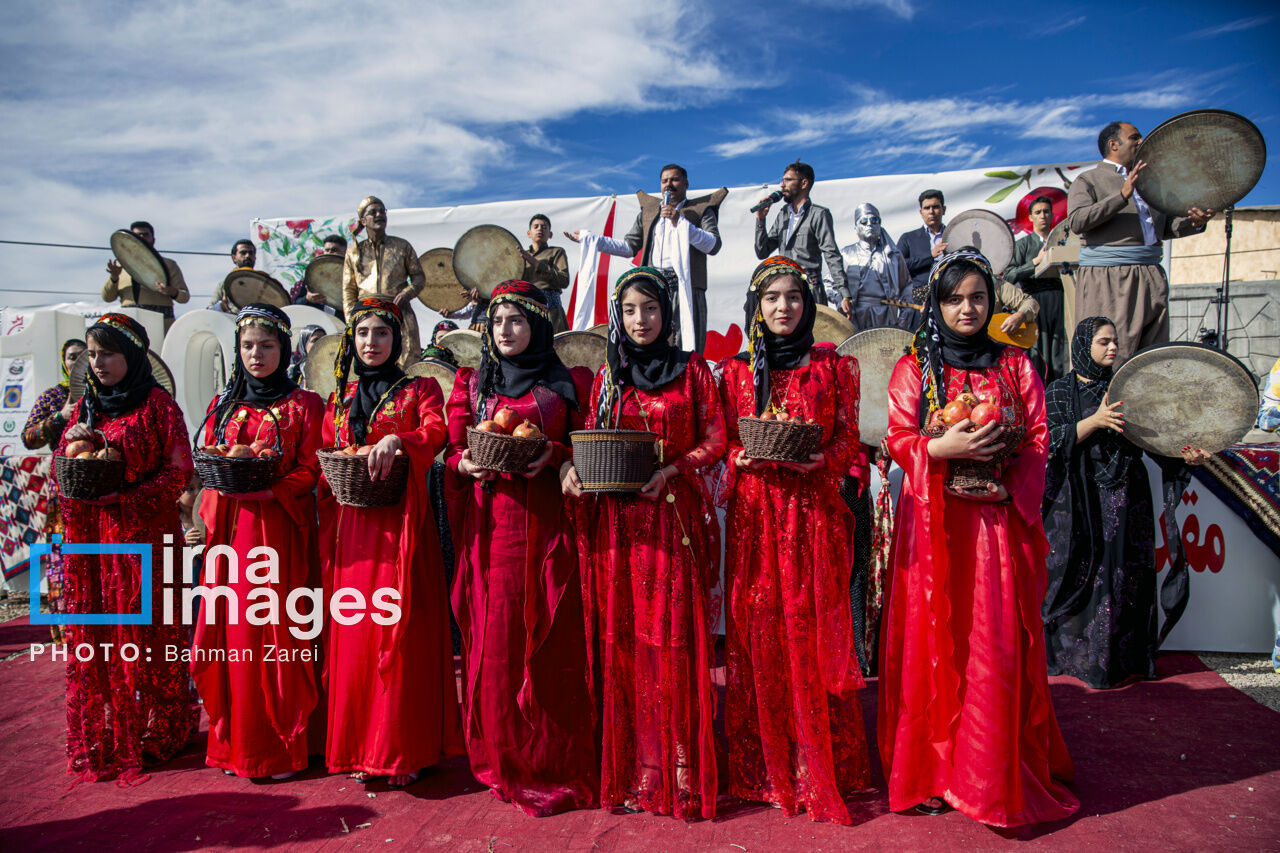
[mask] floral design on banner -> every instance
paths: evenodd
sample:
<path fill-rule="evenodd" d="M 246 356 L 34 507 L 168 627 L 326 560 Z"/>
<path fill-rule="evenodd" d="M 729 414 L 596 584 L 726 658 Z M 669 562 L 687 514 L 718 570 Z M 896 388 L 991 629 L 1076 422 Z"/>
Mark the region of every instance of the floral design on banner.
<path fill-rule="evenodd" d="M 988 204 L 998 204 L 1024 184 L 1029 191 L 1018 201 L 1014 217 L 1006 220 L 1017 237 L 1032 232 L 1029 216 L 1029 204 L 1035 198 L 1043 194 L 1052 199 L 1054 212 L 1052 225 L 1056 225 L 1065 218 L 1067 209 L 1067 192 L 1073 179 L 1066 173 L 1074 172 L 1086 166 L 1054 166 L 1050 167 L 1034 167 L 1022 172 L 1003 170 L 984 172 L 986 177 L 1010 182 L 985 199 Z M 1046 180 L 1059 186 L 1042 184 Z M 1033 177 L 1041 185 L 1033 185 Z"/>
<path fill-rule="evenodd" d="M 323 242 L 327 237 L 337 234 L 350 242 L 356 222 L 353 216 L 322 219 L 278 220 L 272 221 L 256 220 L 252 222 L 251 236 L 258 250 L 259 269 L 288 286 L 301 280 L 310 261 L 323 254 Z"/>

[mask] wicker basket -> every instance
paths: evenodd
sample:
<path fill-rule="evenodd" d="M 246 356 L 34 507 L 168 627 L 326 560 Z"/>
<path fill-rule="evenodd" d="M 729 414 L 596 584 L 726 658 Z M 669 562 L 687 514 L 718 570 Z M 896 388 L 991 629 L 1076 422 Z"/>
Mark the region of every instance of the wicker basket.
<path fill-rule="evenodd" d="M 1015 456 L 1025 434 L 1025 427 L 1018 425 L 1005 425 L 1001 434 L 1002 446 L 995 454 L 991 460 L 981 461 L 966 459 L 954 459 L 949 461 L 947 478 L 944 485 L 949 489 L 962 493 L 967 492 L 986 493 L 990 485 L 998 482 L 998 478 L 1008 461 Z M 948 427 L 943 426 L 924 430 L 925 434 L 935 438 L 943 435 Z"/>
<path fill-rule="evenodd" d="M 600 429 L 570 432 L 573 451 L 573 461 L 584 491 L 593 492 L 635 492 L 644 487 L 652 476 L 656 462 L 655 445 L 657 434 L 646 431 Z"/>
<path fill-rule="evenodd" d="M 472 464 L 481 469 L 506 473 L 521 473 L 544 451 L 547 439 L 542 435 L 535 437 L 520 437 L 480 430 L 468 426 L 467 437 Z"/>
<path fill-rule="evenodd" d="M 79 459 L 60 455 L 54 457 L 54 463 L 59 492 L 64 498 L 76 500 L 95 500 L 117 491 L 124 478 L 126 464 L 123 459 L 111 460 L 93 458 Z"/>
<path fill-rule="evenodd" d="M 746 456 L 750 458 L 790 462 L 808 462 L 821 445 L 824 430 L 820 424 L 806 424 L 789 421 L 765 420 L 759 418 L 742 416 L 738 420 L 738 428 Z"/>
<path fill-rule="evenodd" d="M 393 506 L 403 498 L 410 468 L 408 456 L 403 454 L 395 456 L 388 475 L 383 479 L 376 482 L 370 480 L 368 470 L 368 456 L 351 455 L 340 452 L 339 448 L 320 449 L 317 454 L 322 471 L 338 502 L 344 506 L 361 507 Z"/>
<path fill-rule="evenodd" d="M 276 423 L 273 445 L 275 457 L 228 457 L 208 453 L 196 444 L 203 434 L 205 424 L 215 411 L 211 408 L 196 430 L 193 445 L 193 460 L 195 469 L 205 487 L 229 494 L 242 494 L 267 490 L 275 476 L 277 464 L 281 451 L 279 423 L 275 413 L 268 409 L 263 409 Z M 223 437 L 215 433 L 215 438 Z"/>

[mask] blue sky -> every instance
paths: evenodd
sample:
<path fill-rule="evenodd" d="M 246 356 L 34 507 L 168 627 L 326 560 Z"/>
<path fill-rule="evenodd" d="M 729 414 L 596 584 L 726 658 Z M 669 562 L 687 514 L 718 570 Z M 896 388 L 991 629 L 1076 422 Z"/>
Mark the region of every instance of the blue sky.
<path fill-rule="evenodd" d="M 823 178 L 1079 160 L 1092 157 L 1097 129 L 1115 117 L 1135 122 L 1144 132 L 1175 113 L 1206 106 L 1233 110 L 1250 117 L 1280 151 L 1280 12 L 1263 3 L 944 3 L 921 0 L 807 0 L 695 4 L 673 0 L 561 5 L 543 2 L 320 4 L 297 2 L 23 3 L 0 36 L 0 142 L 7 154 L 0 163 L 1 223 L 7 238 L 104 245 L 109 231 L 139 217 L 156 223 L 160 248 L 221 251 L 247 232 L 250 217 L 330 215 L 350 211 L 364 194 L 375 191 L 394 208 L 653 189 L 658 167 L 671 159 L 688 166 L 695 187 L 776 181 L 784 164 L 800 156 Z M 96 290 L 105 258 L 96 253 L 6 247 L 9 270 L 0 282 L 0 302 L 53 301 L 17 290 Z M 224 259 L 180 259 L 195 292 L 208 292 L 227 267 Z M 1272 166 L 1244 204 L 1280 204 L 1280 173 Z"/>

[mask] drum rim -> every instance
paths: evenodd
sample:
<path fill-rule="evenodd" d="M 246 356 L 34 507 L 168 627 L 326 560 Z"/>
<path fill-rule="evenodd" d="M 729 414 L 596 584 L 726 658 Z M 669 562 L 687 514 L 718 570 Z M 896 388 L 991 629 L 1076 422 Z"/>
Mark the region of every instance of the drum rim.
<path fill-rule="evenodd" d="M 1226 357 L 1237 366 L 1250 381 L 1256 390 L 1258 382 L 1251 370 L 1238 358 L 1230 353 L 1213 346 L 1199 342 L 1185 341 L 1170 341 L 1150 345 L 1136 352 L 1116 370 L 1110 381 L 1112 385 L 1123 375 L 1123 371 L 1140 356 L 1172 347 L 1187 348 L 1192 348 L 1209 351 Z"/>
<path fill-rule="evenodd" d="M 1010 238 L 1009 247 L 1009 257 L 999 269 L 995 269 L 993 264 L 993 273 L 1000 275 L 1011 263 L 1017 239 L 1007 221 L 996 212 L 983 208 L 970 208 L 959 213 L 947 223 L 940 238 L 941 242 L 948 242 L 947 233 L 953 226 L 968 219 L 998 220 L 1008 232 Z M 983 250 L 982 254 L 990 262 L 991 256 Z"/>
<path fill-rule="evenodd" d="M 465 308 L 470 301 L 459 293 L 457 302 L 450 302 L 442 309 L 431 305 L 427 300 L 427 290 L 424 283 L 424 288 L 417 295 L 420 302 L 432 310 L 442 314 L 452 314 Z M 435 252 L 448 252 L 448 267 L 455 283 L 459 288 L 463 287 L 452 265 L 453 249 L 449 247 L 434 247 L 423 252 L 418 256 L 419 264 L 424 270 L 425 276 L 425 266 L 428 256 Z"/>
<path fill-rule="evenodd" d="M 461 235 L 455 243 L 451 263 L 455 276 L 464 287 L 469 287 L 469 282 L 459 273 L 458 262 L 458 249 L 469 236 L 478 231 L 485 230 L 493 230 L 503 232 L 512 238 L 518 251 L 524 248 L 515 234 L 503 226 L 492 223 L 483 223 L 471 227 Z M 473 286 L 485 299 L 491 298 L 493 290 L 499 282 L 485 283 L 475 282 Z"/>
<path fill-rule="evenodd" d="M 1240 198 L 1242 199 L 1255 188 L 1265 170 L 1267 159 L 1267 149 L 1265 137 L 1255 123 L 1245 116 L 1233 111 L 1215 108 L 1201 108 L 1180 113 L 1161 122 L 1142 138 L 1143 140 L 1135 154 L 1135 162 L 1142 157 L 1143 151 L 1149 140 L 1163 128 L 1193 117 L 1205 115 L 1215 115 L 1226 116 L 1238 120 L 1251 130 L 1261 148 L 1261 167 L 1252 187 Z M 1147 184 L 1149 193 L 1154 198 L 1156 193 L 1150 193 L 1149 180 L 1155 179 L 1154 173 L 1144 180 L 1144 173 L 1139 173 L 1134 185 Z M 1183 215 L 1180 213 L 1172 214 L 1157 207 L 1164 215 Z M 1232 208 L 1237 201 L 1228 206 Z M 1143 186 L 1138 186 L 1140 193 Z"/>
<path fill-rule="evenodd" d="M 162 257 L 156 249 L 148 244 L 130 230 L 126 229 L 116 229 L 109 239 L 109 246 L 115 239 L 117 234 L 125 236 L 152 254 L 156 260 L 163 274 L 163 283 L 167 286 L 171 284 L 169 270 Z M 123 260 L 116 254 L 115 247 L 111 246 L 113 256 L 130 275 L 131 281 L 135 275 L 125 265 Z M 153 283 L 140 279 L 136 282 L 153 292 L 157 292 Z"/>
<path fill-rule="evenodd" d="M 229 304 L 238 310 L 245 307 L 234 300 L 230 291 L 233 276 L 251 273 L 267 282 L 274 284 L 283 292 L 284 305 L 279 307 L 284 307 L 290 304 L 289 299 L 289 291 L 281 282 L 268 274 L 253 268 L 236 268 L 228 273 L 223 282 L 223 292 Z"/>

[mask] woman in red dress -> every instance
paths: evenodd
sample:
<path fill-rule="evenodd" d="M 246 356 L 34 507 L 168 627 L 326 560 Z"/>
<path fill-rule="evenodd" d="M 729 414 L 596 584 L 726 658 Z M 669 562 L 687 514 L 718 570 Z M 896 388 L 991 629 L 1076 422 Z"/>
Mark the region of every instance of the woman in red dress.
<path fill-rule="evenodd" d="M 397 365 L 402 346 L 400 309 L 388 298 L 362 298 L 354 306 L 335 367 L 337 389 L 327 405 L 323 426 L 325 447 L 367 446 L 369 473 L 373 480 L 385 478 L 398 451 L 408 456 L 409 470 L 404 498 L 394 505 L 363 508 L 339 505 L 321 478 L 321 549 L 326 591 L 348 602 L 342 611 L 362 618 L 333 619 L 327 627 L 326 680 L 329 698 L 326 760 L 331 772 L 349 772 L 358 782 L 385 775 L 391 787 L 403 787 L 417 780 L 422 769 L 463 751 L 449 634 L 448 607 L 435 522 L 427 489 L 427 473 L 446 440 L 442 393 L 435 379 L 407 377 Z M 348 386 L 347 374 L 354 361 L 357 382 Z M 356 592 L 366 606 L 352 606 Z"/>
<path fill-rule="evenodd" d="M 730 793 L 743 799 L 770 802 L 790 817 L 803 810 L 814 820 L 851 824 L 844 796 L 869 786 L 869 762 L 858 691 L 864 686 L 854 644 L 849 598 L 853 519 L 839 494 L 839 482 L 861 450 L 858 438 L 859 373 L 856 361 L 813 343 L 816 303 L 800 266 L 777 255 L 762 262 L 752 275 L 746 308 L 749 351 L 722 362 L 722 391 L 729 438 L 726 572 L 727 662 L 726 738 L 729 746 Z M 738 419 L 782 412 L 823 426 L 822 446 L 805 463 L 773 462 L 747 457 L 739 434 Z"/>
<path fill-rule="evenodd" d="M 659 270 L 639 266 L 619 277 L 610 306 L 608 357 L 593 386 L 588 427 L 650 431 L 658 434 L 659 467 L 639 494 L 600 494 L 574 501 L 594 699 L 602 724 L 603 749 L 600 798 L 602 807 L 673 815 L 684 820 L 715 817 L 717 782 L 713 724 L 715 709 L 711 679 L 713 614 L 708 611 L 708 592 L 717 580 L 718 527 L 703 472 L 724 454 L 724 423 L 712 376 L 703 358 L 670 345 L 673 317 L 666 282 Z M 571 460 L 561 467 L 562 489 L 571 496 L 582 496 L 581 482 Z"/>
<path fill-rule="evenodd" d="M 1048 437 L 1042 381 L 1022 350 L 993 343 L 984 331 L 995 299 L 992 273 L 986 259 L 975 251 L 962 250 L 940 257 L 933 268 L 924 320 L 911 351 L 896 364 L 889 390 L 888 450 L 904 471 L 882 627 L 878 728 L 881 754 L 893 811 L 915 807 L 932 815 L 951 807 L 992 826 L 1008 827 L 1067 818 L 1080 803 L 1062 783 L 1072 777 L 1072 768 L 1050 701 L 1040 607 L 1046 591 L 1045 562 L 1048 550 L 1041 519 Z M 947 485 L 950 460 L 992 461 L 1005 441 L 1016 442 L 1015 457 L 996 468 L 997 481 L 984 489 L 954 491 Z M 947 428 L 937 423 L 940 408 L 967 392 L 1000 408 L 999 419 L 971 432 L 968 418 Z"/>
<path fill-rule="evenodd" d="M 317 653 L 304 625 L 289 619 L 285 605 L 293 589 L 319 587 L 315 490 L 324 404 L 315 393 L 302 390 L 289 378 L 290 321 L 279 308 L 254 303 L 238 312 L 236 335 L 238 359 L 224 391 L 212 401 L 203 444 L 273 445 L 279 438 L 279 455 L 271 487 L 260 492 L 225 494 L 207 487 L 200 513 L 207 529 L 206 551 L 220 545 L 233 549 L 233 559 L 205 559 L 204 586 L 228 586 L 235 591 L 235 618 L 229 617 L 227 599 L 216 599 L 214 615 L 203 610 L 195 629 L 191 671 L 210 721 L 206 764 L 237 776 L 287 778 L 308 766 L 307 725 L 318 700 Z M 277 616 L 258 626 L 249 620 L 261 591 L 271 590 L 278 605 Z M 275 550 L 277 571 L 268 578 L 245 570 L 262 557 L 251 552 L 264 546 Z M 238 576 L 228 577 L 228 566 L 237 566 Z"/>
<path fill-rule="evenodd" d="M 587 368 L 566 369 L 553 349 L 553 330 L 543 292 L 525 281 L 509 281 L 497 286 L 489 303 L 479 371 L 459 370 L 448 405 L 450 444 L 448 459 L 450 516 L 459 561 L 451 597 L 463 640 L 464 679 L 463 706 L 464 733 L 473 774 L 498 797 L 537 817 L 596 805 L 599 773 L 586 675 L 586 650 L 577 555 L 557 477 L 558 466 L 570 457 L 568 432 L 581 428 L 592 376 Z M 546 449 L 520 474 L 499 473 L 476 467 L 468 450 L 467 427 L 491 418 L 504 407 L 537 426 L 547 438 Z"/>
<path fill-rule="evenodd" d="M 142 325 L 125 315 L 109 312 L 87 330 L 89 365 L 85 393 L 72 412 L 72 425 L 63 432 L 55 453 L 65 456 L 69 442 L 96 438 L 121 454 L 127 466 L 118 491 L 95 500 L 61 500 L 68 543 L 137 543 L 151 548 L 151 602 L 142 603 L 140 561 L 137 555 L 64 555 L 64 601 L 66 614 L 138 614 L 149 604 L 151 625 L 72 625 L 66 632 L 68 645 L 92 644 L 97 652 L 87 661 L 69 654 L 67 665 L 68 770 L 92 781 L 117 773 L 124 783 L 143 779 L 142 769 L 163 762 L 183 748 L 193 730 L 197 712 L 188 686 L 187 665 L 178 659 L 186 650 L 182 626 L 164 623 L 160 604 L 172 591 L 163 581 L 165 539 L 182 542 L 177 501 L 193 470 L 186 426 L 176 401 L 153 379 L 148 354 L 149 339 Z M 112 644 L 108 654 L 100 644 Z"/>

